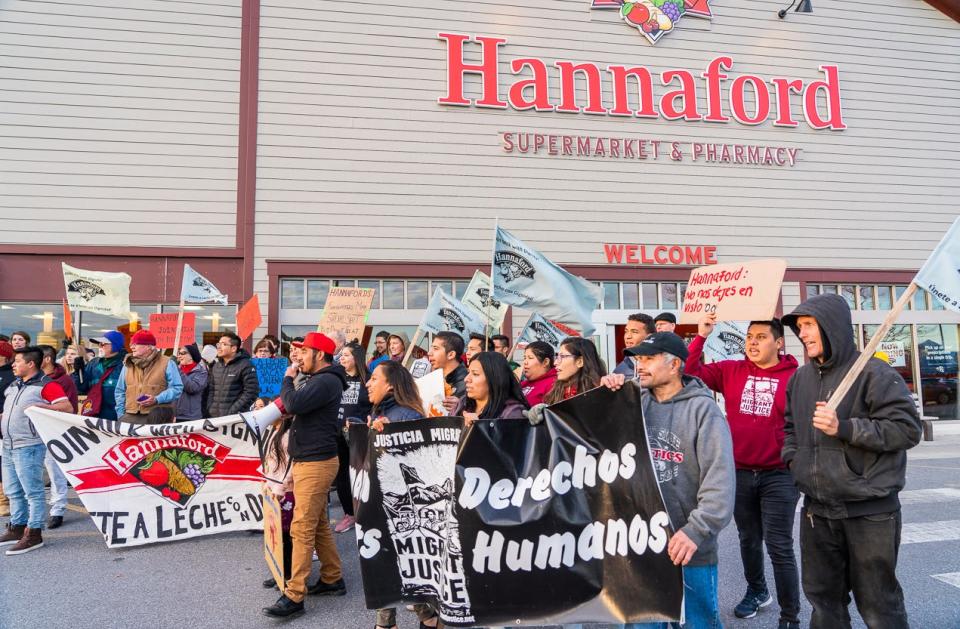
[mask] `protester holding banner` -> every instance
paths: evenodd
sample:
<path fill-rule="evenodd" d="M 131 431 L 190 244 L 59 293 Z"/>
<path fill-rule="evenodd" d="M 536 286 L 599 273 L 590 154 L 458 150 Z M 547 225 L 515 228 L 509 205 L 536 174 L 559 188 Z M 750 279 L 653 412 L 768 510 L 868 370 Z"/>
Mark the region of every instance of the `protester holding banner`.
<path fill-rule="evenodd" d="M 69 483 L 63 472 L 48 452 L 44 462 L 50 481 L 50 514 L 46 527 L 50 529 L 59 528 L 62 524 L 67 505 L 69 487 Z M 49 345 L 38 345 L 43 354 L 41 369 L 45 376 L 60 386 L 66 393 L 71 406 L 71 412 L 75 414 L 78 404 L 78 395 L 76 386 L 73 380 L 66 372 L 65 368 L 56 361 L 56 349 Z"/>
<path fill-rule="evenodd" d="M 636 356 L 639 385 L 644 389 L 641 402 L 650 448 L 664 500 L 676 531 L 669 541 L 668 552 L 675 565 L 684 566 L 686 625 L 694 627 L 721 626 L 717 589 L 718 570 L 717 537 L 732 517 L 736 483 L 731 437 L 726 422 L 709 389 L 697 378 L 684 376 L 683 368 L 688 352 L 683 340 L 672 332 L 652 334 L 637 346 L 627 350 L 628 355 Z M 621 373 L 603 377 L 603 385 L 616 390 L 628 381 Z M 633 624 L 626 627 L 633 629 L 659 626 Z"/>
<path fill-rule="evenodd" d="M 464 350 L 464 340 L 459 334 L 449 331 L 442 331 L 435 334 L 428 354 L 428 358 L 433 369 L 443 371 L 445 381 L 444 406 L 448 413 L 452 413 L 464 396 L 466 391 L 465 381 L 467 370 L 460 360 Z"/>
<path fill-rule="evenodd" d="M 568 337 L 561 342 L 560 348 L 555 357 L 557 379 L 545 397 L 544 402 L 531 408 L 528 414 L 531 423 L 536 424 L 541 422 L 543 418 L 542 412 L 544 407 L 567 399 L 600 385 L 601 379 L 606 372 L 606 367 L 599 355 L 592 341 L 579 337 Z"/>
<path fill-rule="evenodd" d="M 454 411 L 452 416 L 463 416 L 467 427 L 478 419 L 521 419 L 525 417 L 524 412 L 530 408 L 518 381 L 512 372 L 506 359 L 502 354 L 494 351 L 479 352 L 469 362 L 468 373 L 465 379 L 465 396 Z"/>
<path fill-rule="evenodd" d="M 208 369 L 203 365 L 199 348 L 194 342 L 181 347 L 177 353 L 177 359 L 183 383 L 183 392 L 177 401 L 176 410 L 176 420 L 181 421 L 203 419 L 203 399 L 208 383 Z"/>
<path fill-rule="evenodd" d="M 0 538 L 0 546 L 14 545 L 5 554 L 12 555 L 24 553 L 43 546 L 42 532 L 45 516 L 43 471 L 46 448 L 25 412 L 28 407 L 44 408 L 65 412 L 72 412 L 71 403 L 62 388 L 45 376 L 41 370 L 43 355 L 39 348 L 28 346 L 15 351 L 13 370 L 16 379 L 5 391 L 4 412 L 0 421 L 0 432 L 2 438 L 2 476 L 5 494 L 10 503 L 11 516 L 4 533 Z"/>
<path fill-rule="evenodd" d="M 519 383 L 529 405 L 534 406 L 543 402 L 546 395 L 550 391 L 557 379 L 557 371 L 554 367 L 554 359 L 555 353 L 553 347 L 548 343 L 541 341 L 535 341 L 528 344 L 524 352 L 524 357 L 522 367 L 524 379 Z"/>
<path fill-rule="evenodd" d="M 78 357 L 75 362 L 75 372 L 72 376 L 80 394 L 85 394 L 86 398 L 80 409 L 81 415 L 115 421 L 118 417 L 115 392 L 126 353 L 124 348 L 125 338 L 119 331 L 108 331 L 102 337 L 90 339 L 99 345 L 100 356 L 85 364 L 83 357 Z"/>
<path fill-rule="evenodd" d="M 342 577 L 341 562 L 328 521 L 327 508 L 328 492 L 336 477 L 339 465 L 337 454 L 337 418 L 346 379 L 342 366 L 332 364 L 335 345 L 332 339 L 320 333 L 312 332 L 307 334 L 302 343 L 295 343 L 299 358 L 286 370 L 280 397 L 283 407 L 294 416 L 289 439 L 289 452 L 292 462 L 295 502 L 291 533 L 294 542 L 291 575 L 281 596 L 274 605 L 262 609 L 266 616 L 287 617 L 304 612 L 303 599 L 307 593 L 322 595 L 343 595 L 347 591 Z M 308 588 L 306 582 L 311 570 L 314 547 L 321 565 L 320 579 Z M 294 378 L 301 373 L 309 376 L 297 390 L 294 385 Z"/>
<path fill-rule="evenodd" d="M 121 421 L 143 424 L 170 423 L 174 418 L 176 401 L 182 393 L 183 385 L 179 370 L 173 360 L 163 355 L 156 346 L 157 341 L 153 334 L 147 330 L 140 330 L 133 335 L 130 342 L 131 352 L 124 359 L 115 390 L 116 407 L 124 410 L 124 415 L 120 417 Z"/>
<path fill-rule="evenodd" d="M 355 523 L 349 469 L 349 446 L 346 438 L 347 422 L 365 422 L 371 410 L 371 404 L 366 387 L 367 373 L 365 365 L 363 348 L 357 343 L 349 343 L 342 349 L 339 362 L 345 371 L 347 384 L 342 395 L 338 415 L 338 424 L 337 441 L 339 465 L 336 481 L 338 498 L 345 516 L 334 528 L 336 533 L 342 533 L 352 528 Z"/>
<path fill-rule="evenodd" d="M 734 516 L 739 535 L 741 558 L 748 591 L 733 612 L 739 618 L 751 618 L 772 601 L 764 575 L 763 546 L 764 541 L 773 566 L 780 613 L 780 626 L 784 629 L 799 629 L 799 578 L 793 546 L 793 528 L 799 492 L 781 457 L 787 384 L 799 365 L 793 356 L 781 354 L 784 345 L 783 326 L 778 319 L 750 322 L 746 337 L 744 359 L 719 361 L 706 365 L 702 362 L 704 345 L 715 327 L 716 315 L 711 314 L 702 316 L 698 328 L 698 336 L 690 343 L 685 368 L 688 375 L 699 377 L 711 389 L 723 395 L 733 444 L 737 488 Z"/>
<path fill-rule="evenodd" d="M 654 319 L 648 315 L 643 313 L 636 313 L 628 316 L 628 319 L 624 327 L 623 337 L 625 349 L 639 345 L 647 336 L 656 332 L 656 325 Z M 635 360 L 632 356 L 624 355 L 623 359 L 616 367 L 613 372 L 631 378 L 635 377 Z"/>
<path fill-rule="evenodd" d="M 259 381 L 249 353 L 241 347 L 242 342 L 239 336 L 231 332 L 222 333 L 217 346 L 217 359 L 209 373 L 209 390 L 207 402 L 207 412 L 209 417 L 217 417 L 230 415 L 249 410 L 254 401 L 258 397 L 260 389 Z"/>
<path fill-rule="evenodd" d="M 851 589 L 861 616 L 868 627 L 907 628 L 908 622 L 896 569 L 902 522 L 898 494 L 905 484 L 906 450 L 919 444 L 922 425 L 905 381 L 894 368 L 879 359 L 871 358 L 835 412 L 822 400 L 838 386 L 859 355 L 853 339 L 850 308 L 843 296 L 826 294 L 812 297 L 782 319 L 803 342 L 809 362 L 799 369 L 788 384 L 783 458 L 805 498 L 800 533 L 803 591 L 813 607 L 810 628 L 821 629 L 849 626 L 848 608 Z"/>
<path fill-rule="evenodd" d="M 376 335 L 374 341 L 374 352 L 370 360 L 367 364 L 367 369 L 368 373 L 372 373 L 373 369 L 382 362 L 390 359 L 388 348 L 390 333 L 384 330 L 380 330 Z"/>

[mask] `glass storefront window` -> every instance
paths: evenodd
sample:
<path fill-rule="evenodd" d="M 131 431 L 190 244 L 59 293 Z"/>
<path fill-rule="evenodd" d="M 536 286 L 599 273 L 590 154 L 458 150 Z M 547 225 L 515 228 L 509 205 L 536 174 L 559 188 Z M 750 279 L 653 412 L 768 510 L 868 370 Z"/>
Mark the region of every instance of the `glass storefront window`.
<path fill-rule="evenodd" d="M 301 279 L 282 279 L 280 287 L 281 308 L 286 309 L 304 309 L 304 281 Z"/>
<path fill-rule="evenodd" d="M 358 280 L 358 288 L 371 288 L 375 290 L 371 304 L 371 309 L 380 309 L 379 301 L 380 297 L 380 282 L 377 280 Z"/>
<path fill-rule="evenodd" d="M 464 296 L 469 285 L 469 281 L 460 280 L 455 283 L 456 298 L 462 300 Z"/>
<path fill-rule="evenodd" d="M 912 331 L 912 325 L 893 325 L 881 343 L 878 350 L 886 355 L 892 367 L 902 376 L 911 392 L 915 393 L 914 354 Z M 879 329 L 879 325 L 863 325 L 863 346 L 868 342 Z"/>
<path fill-rule="evenodd" d="M 453 281 L 435 281 L 431 283 L 429 296 L 430 295 L 431 298 L 437 288 L 441 288 L 448 295 L 453 295 Z"/>
<path fill-rule="evenodd" d="M 912 302 L 912 306 L 913 310 L 922 311 L 927 309 L 926 300 L 926 291 L 919 288 L 915 291 Z"/>
<path fill-rule="evenodd" d="M 959 326 L 955 324 L 917 325 L 917 340 L 924 415 L 953 419 L 960 418 L 960 409 L 958 405 L 958 332 Z"/>
<path fill-rule="evenodd" d="M 841 294 L 847 302 L 849 306 L 852 310 L 856 308 L 856 287 L 852 285 L 841 285 Z"/>
<path fill-rule="evenodd" d="M 305 337 L 307 333 L 316 331 L 316 326 L 308 325 L 285 325 L 280 328 L 281 351 L 282 355 L 289 357 L 289 344 L 294 338 L 301 337 Z"/>
<path fill-rule="evenodd" d="M 642 283 L 642 308 L 647 309 L 659 309 L 658 285 L 655 283 Z"/>
<path fill-rule="evenodd" d="M 195 328 L 196 334 L 194 339 L 182 341 L 182 345 L 191 342 L 195 342 L 201 347 L 205 344 L 203 335 L 207 335 L 208 344 L 216 332 L 236 332 L 236 318 L 237 306 L 232 305 L 224 306 L 213 304 L 189 304 L 184 307 L 185 312 L 194 312 L 196 319 Z M 164 313 L 176 313 L 178 309 L 178 304 L 163 304 L 160 309 Z M 148 327 L 149 313 L 143 316 L 143 326 Z M 91 313 L 84 313 L 84 322 L 86 322 Z M 114 319 L 110 321 L 119 321 Z"/>
<path fill-rule="evenodd" d="M 615 282 L 605 282 L 603 285 L 603 309 L 620 309 L 619 283 Z"/>
<path fill-rule="evenodd" d="M 329 280 L 307 280 L 307 290 L 306 309 L 322 309 L 324 305 L 329 292 L 330 284 Z"/>
<path fill-rule="evenodd" d="M 823 284 L 825 285 L 821 285 L 821 294 L 838 294 L 838 289 L 837 285 L 827 284 Z"/>
<path fill-rule="evenodd" d="M 662 298 L 662 308 L 665 310 L 674 310 L 678 308 L 677 295 L 677 285 L 672 283 L 661 283 L 662 292 L 661 290 Z"/>
<path fill-rule="evenodd" d="M 335 287 L 341 287 L 356 288 L 356 280 L 350 280 L 341 279 L 332 281 Z"/>
<path fill-rule="evenodd" d="M 383 280 L 382 309 L 404 309 L 404 282 L 401 280 Z"/>
<path fill-rule="evenodd" d="M 637 283 L 630 282 L 622 284 L 623 298 L 623 309 L 636 310 L 640 308 L 639 286 Z"/>
<path fill-rule="evenodd" d="M 877 305 L 879 310 L 891 310 L 893 305 L 891 286 L 876 286 L 877 290 Z"/>
<path fill-rule="evenodd" d="M 428 305 L 430 297 L 428 293 L 429 285 L 428 281 L 407 281 L 407 309 L 425 309 Z"/>
<path fill-rule="evenodd" d="M 820 294 L 820 286 L 817 284 L 807 284 L 807 290 L 808 296 L 814 296 Z"/>
<path fill-rule="evenodd" d="M 859 286 L 860 302 L 860 310 L 875 310 L 874 290 L 874 286 Z"/>
<path fill-rule="evenodd" d="M 0 332 L 9 337 L 14 331 L 21 331 L 29 334 L 31 344 L 45 344 L 52 345 L 60 349 L 62 340 L 67 337 L 63 331 L 62 303 L 18 303 L 0 305 Z M 81 332 L 81 337 L 86 337 L 89 333 L 89 327 L 84 327 Z M 78 324 L 74 313 L 74 325 Z"/>

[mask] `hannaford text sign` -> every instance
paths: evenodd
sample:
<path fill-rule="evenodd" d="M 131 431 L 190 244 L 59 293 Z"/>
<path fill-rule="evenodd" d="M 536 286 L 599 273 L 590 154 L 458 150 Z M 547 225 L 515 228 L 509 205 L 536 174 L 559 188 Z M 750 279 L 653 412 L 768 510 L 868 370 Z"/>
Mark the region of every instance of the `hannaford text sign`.
<path fill-rule="evenodd" d="M 442 105 L 463 106 L 576 113 L 725 123 L 732 119 L 744 125 L 760 125 L 774 115 L 773 125 L 787 127 L 799 127 L 798 117 L 791 104 L 791 94 L 800 94 L 802 117 L 812 129 L 842 130 L 846 128 L 842 115 L 838 66 L 825 64 L 819 66 L 823 79 L 808 81 L 783 77 L 764 78 L 750 73 L 738 76 L 729 82 L 728 115 L 720 86 L 729 78 L 724 72 L 732 69 L 734 61 L 729 55 L 712 58 L 699 76 L 706 84 L 699 88 L 697 76 L 689 70 L 670 69 L 657 73 L 644 66 L 608 65 L 604 70 L 596 63 L 550 62 L 534 57 L 513 58 L 509 65 L 514 81 L 502 86 L 499 58 L 500 47 L 507 44 L 506 38 L 440 32 L 437 37 L 446 43 L 447 92 L 437 100 Z M 465 95 L 464 78 L 466 74 L 480 75 L 482 98 L 474 99 Z M 477 65 L 464 61 L 464 42 L 476 41 L 481 46 L 481 61 Z M 575 78 L 579 75 L 585 83 L 585 103 L 578 102 Z M 550 80 L 559 80 L 559 98 L 551 100 Z M 677 86 L 655 98 L 654 82 L 666 87 Z M 639 108 L 634 109 L 628 97 L 632 90 L 637 97 Z M 822 113 L 817 102 L 821 94 L 825 97 L 826 111 Z M 705 86 L 705 107 L 701 107 L 700 92 Z M 556 68 L 557 78 L 552 79 L 548 67 Z M 609 83 L 612 94 L 605 94 L 604 83 Z M 501 98 L 501 87 L 506 87 L 506 99 Z"/>
<path fill-rule="evenodd" d="M 608 264 L 626 265 L 657 265 L 661 266 L 672 265 L 712 265 L 717 263 L 716 252 L 716 246 L 646 245 L 611 243 L 604 243 L 604 253 Z"/>

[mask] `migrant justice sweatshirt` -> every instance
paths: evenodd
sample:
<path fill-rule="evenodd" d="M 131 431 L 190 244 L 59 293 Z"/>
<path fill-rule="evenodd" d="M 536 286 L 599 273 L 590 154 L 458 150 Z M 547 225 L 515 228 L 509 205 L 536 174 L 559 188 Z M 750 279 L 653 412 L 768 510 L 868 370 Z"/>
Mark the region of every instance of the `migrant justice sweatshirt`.
<path fill-rule="evenodd" d="M 642 391 L 641 402 L 651 455 L 663 497 L 674 528 L 683 531 L 698 547 L 690 566 L 717 565 L 717 535 L 732 519 L 736 481 L 730 433 L 721 411 L 707 387 L 697 378 L 684 376 L 682 389 L 671 399 L 661 403 L 646 389 Z M 629 381 L 626 386 L 640 386 L 634 381 Z"/>
<path fill-rule="evenodd" d="M 781 356 L 779 364 L 763 370 L 747 359 L 721 361 L 705 365 L 702 361 L 705 338 L 698 335 L 689 345 L 685 373 L 700 378 L 708 387 L 724 396 L 725 409 L 733 442 L 734 459 L 737 469 L 754 470 L 786 469 L 781 454 L 784 441 L 784 431 L 787 383 L 798 368 L 797 360 L 791 355 Z"/>

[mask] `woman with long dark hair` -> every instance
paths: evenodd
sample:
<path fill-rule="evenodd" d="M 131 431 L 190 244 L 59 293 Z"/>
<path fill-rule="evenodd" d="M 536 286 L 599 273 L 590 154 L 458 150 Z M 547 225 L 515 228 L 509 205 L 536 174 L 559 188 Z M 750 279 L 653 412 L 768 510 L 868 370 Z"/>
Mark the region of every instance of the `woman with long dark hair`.
<path fill-rule="evenodd" d="M 570 398 L 600 385 L 600 380 L 606 373 L 606 367 L 599 355 L 593 342 L 581 337 L 567 337 L 561 343 L 560 349 L 555 356 L 557 379 L 545 397 L 543 403 L 534 406 L 526 415 L 532 424 L 537 424 L 543 421 L 543 408 Z"/>
<path fill-rule="evenodd" d="M 468 426 L 478 419 L 512 419 L 524 417 L 524 412 L 529 406 L 518 381 L 510 369 L 508 361 L 502 354 L 492 351 L 476 353 L 469 362 L 467 375 L 465 379 L 466 395 L 453 414 L 462 415 Z"/>
<path fill-rule="evenodd" d="M 366 387 L 367 373 L 364 361 L 364 350 L 358 343 L 348 343 L 343 348 L 340 355 L 340 365 L 345 369 L 347 385 L 342 394 L 338 416 L 338 428 L 337 437 L 339 468 L 335 483 L 339 500 L 344 512 L 344 518 L 338 522 L 334 530 L 337 533 L 342 533 L 350 529 L 355 523 L 353 504 L 349 473 L 349 447 L 346 437 L 349 422 L 365 422 L 371 407 Z"/>
<path fill-rule="evenodd" d="M 262 468 L 263 474 L 269 480 L 265 480 L 264 493 L 269 492 L 278 502 L 280 506 L 284 564 L 284 579 L 289 580 L 291 575 L 293 542 L 290 533 L 294 506 L 293 477 L 290 471 L 288 448 L 289 432 L 293 419 L 291 415 L 284 415 L 273 424 L 273 432 L 270 433 Z M 277 587 L 276 579 L 270 577 L 262 583 L 265 588 Z"/>
<path fill-rule="evenodd" d="M 542 341 L 535 341 L 528 344 L 524 351 L 522 366 L 523 379 L 520 384 L 528 403 L 532 406 L 543 402 L 546 395 L 550 390 L 557 379 L 557 372 L 554 366 L 555 351 L 551 345 Z"/>

